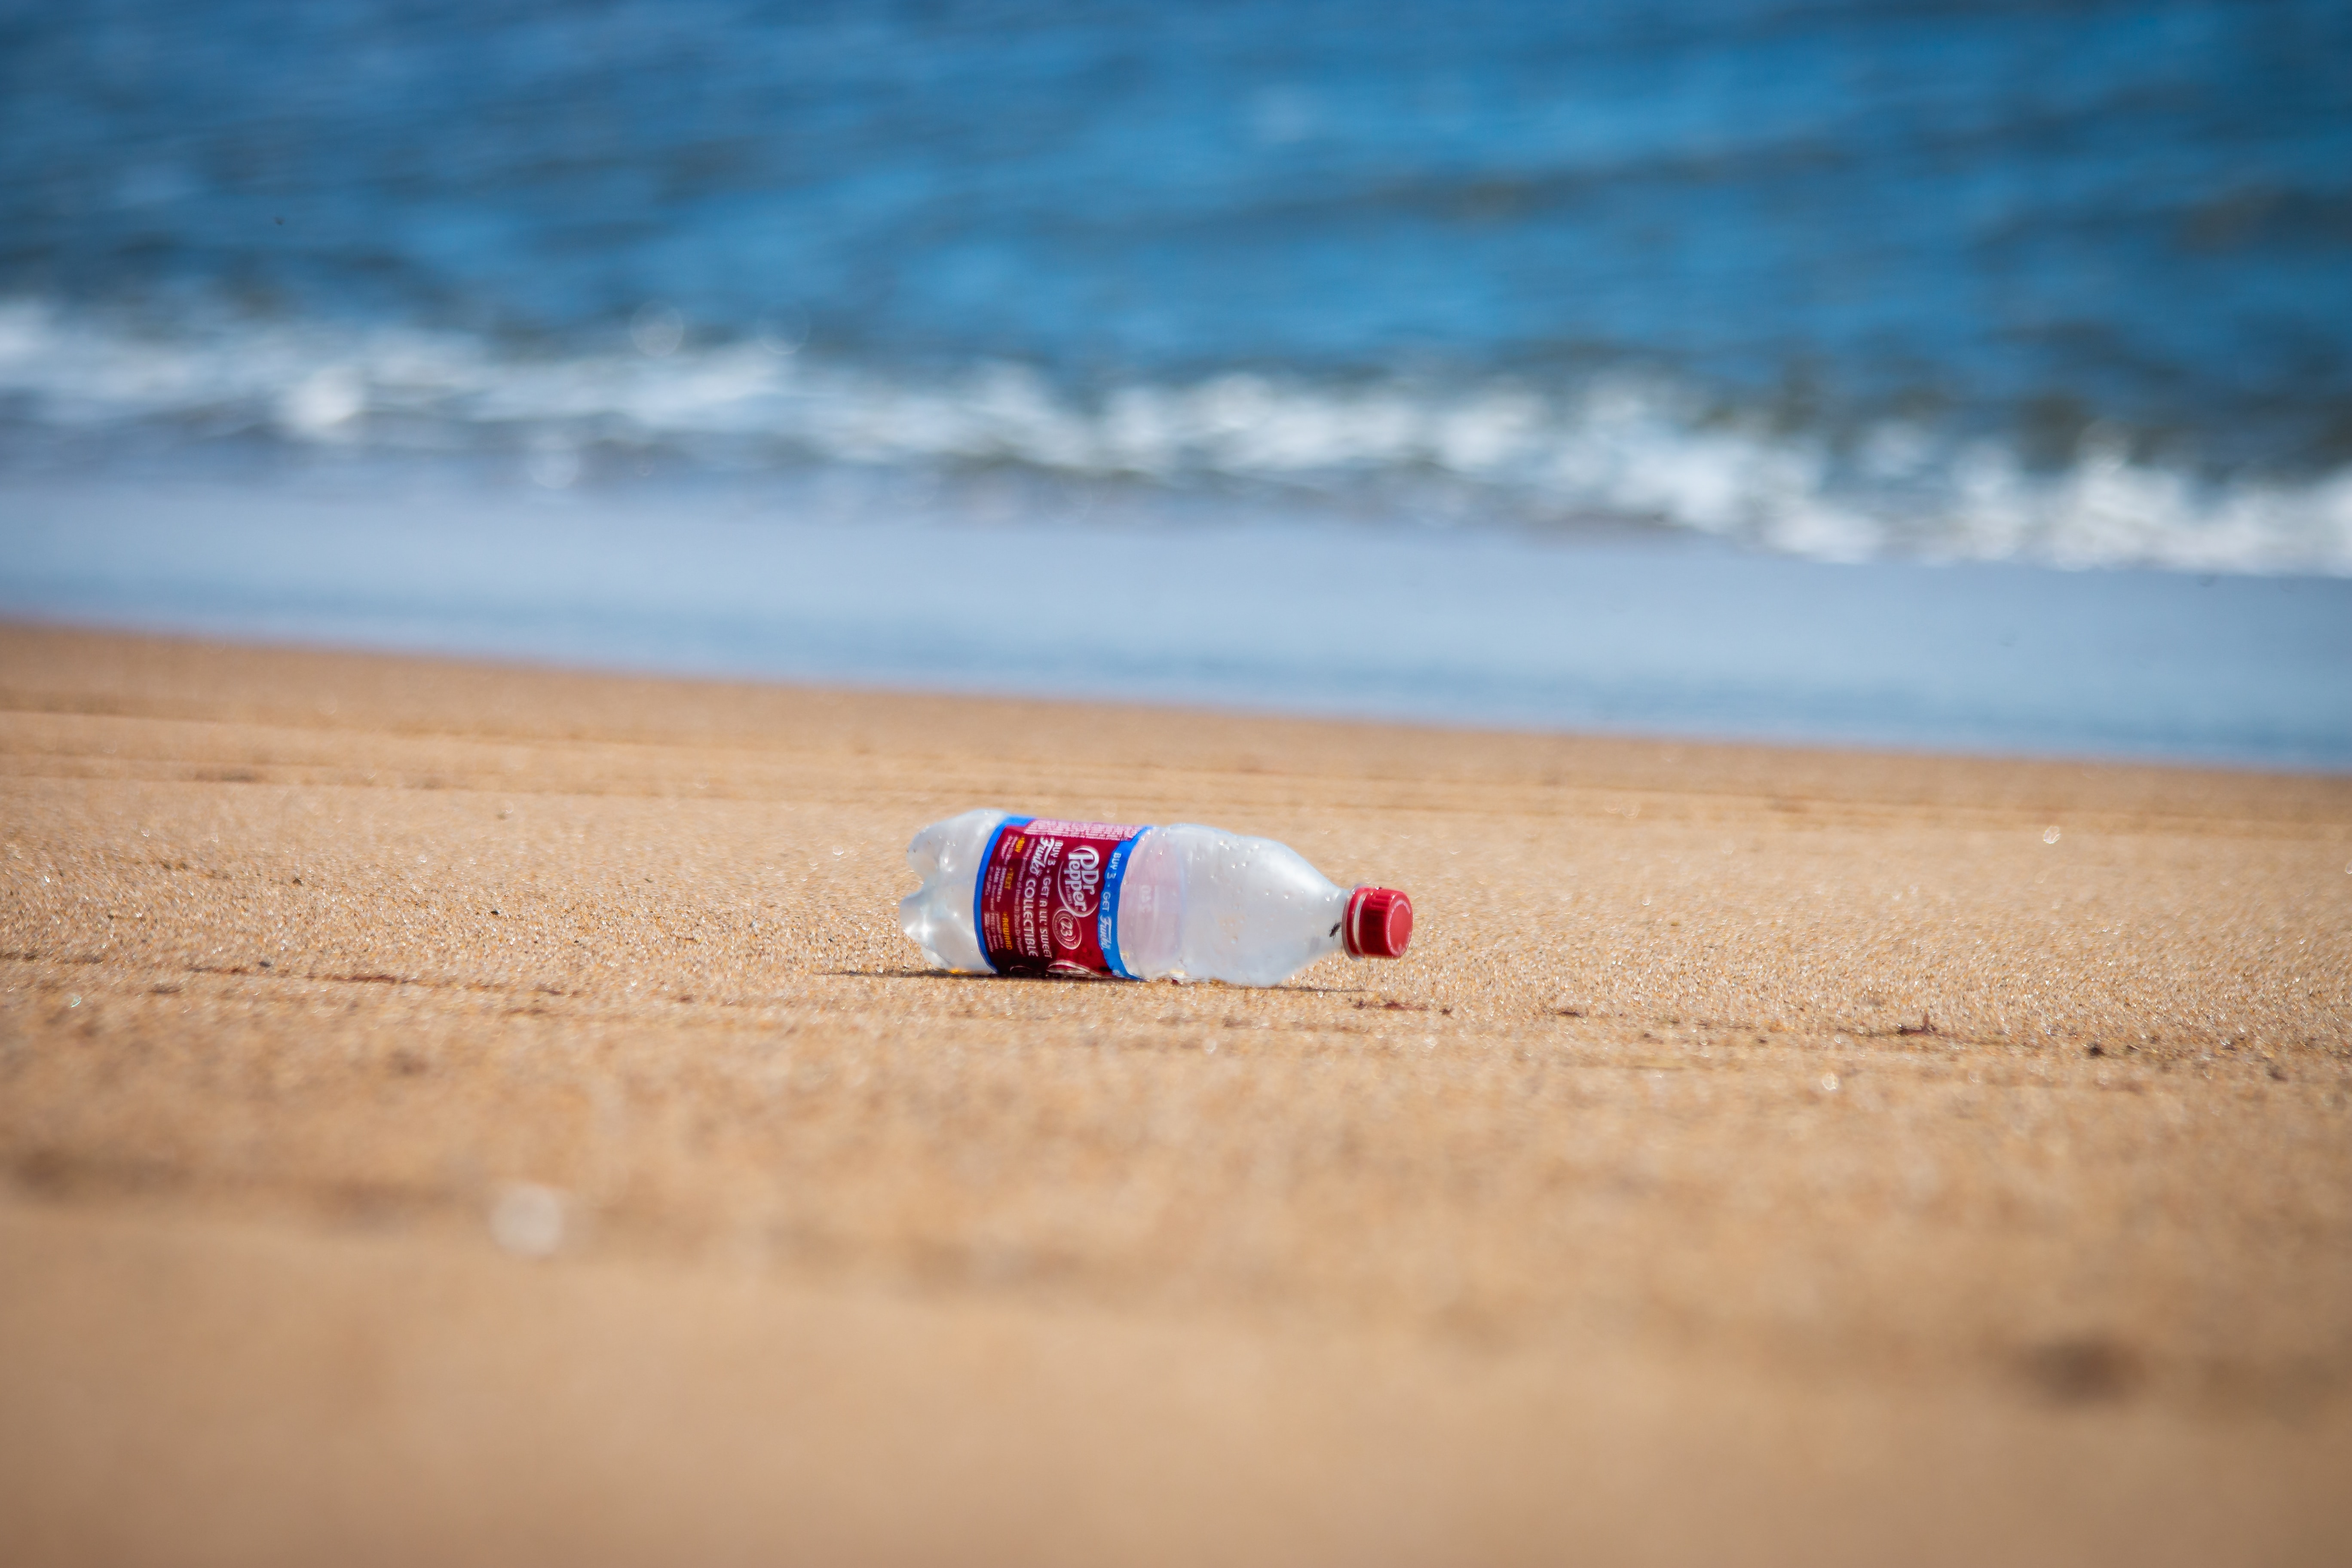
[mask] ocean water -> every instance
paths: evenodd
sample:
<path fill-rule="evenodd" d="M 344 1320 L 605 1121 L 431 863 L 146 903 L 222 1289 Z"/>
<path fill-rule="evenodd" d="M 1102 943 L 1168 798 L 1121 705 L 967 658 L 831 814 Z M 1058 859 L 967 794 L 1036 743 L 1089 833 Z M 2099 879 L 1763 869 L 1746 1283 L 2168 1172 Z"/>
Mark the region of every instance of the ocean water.
<path fill-rule="evenodd" d="M 686 600 L 541 594 L 528 622 L 632 627 L 582 646 L 635 664 L 940 685 L 1142 693 L 1351 711 L 1987 748 L 2352 764 L 2352 647 L 2333 631 L 2352 577 L 2352 8 L 2323 2 L 1986 5 L 1704 0 L 1677 5 L 844 5 L 124 1 L 0 10 L 0 607 L 15 614 L 579 658 L 565 637 L 519 638 L 457 580 L 405 582 L 394 614 L 358 563 L 466 542 L 587 540 L 617 561 L 673 531 L 677 575 L 708 584 L 709 636 Z M 1256 604 L 1254 616 L 1186 609 L 1152 640 L 1074 635 L 1048 658 L 1004 616 L 928 640 L 907 588 L 922 542 L 949 575 L 1034 555 L 1118 560 L 1187 604 Z M 1353 558 L 1352 605 L 1411 631 L 1402 662 L 1297 644 L 1273 620 L 1339 626 L 1328 565 L 1267 598 L 1266 564 Z M 764 620 L 738 603 L 737 563 L 831 562 L 823 605 L 781 589 Z M 1862 634 L 1934 623 L 1958 676 Z M 2039 666 L 2001 655 L 2021 605 L 2047 618 Z M 1850 636 L 1765 613 L 1774 600 L 1844 618 Z M 248 568 L 233 593 L 196 564 L 213 545 Z M 1622 658 L 1587 635 L 1596 615 L 1618 621 Z"/>
<path fill-rule="evenodd" d="M 1882 562 L 1832 565 L 1664 533 L 1570 540 L 1482 529 L 1445 531 L 1218 502 L 1192 516 L 1015 509 L 986 521 L 873 476 L 814 475 L 784 488 L 716 483 L 528 500 L 443 481 L 417 490 L 168 483 L 32 485 L 17 491 L 0 610 L 88 623 L 679 673 L 764 676 L 902 689 L 1028 692 L 1556 730 L 1655 732 L 1955 751 L 2152 758 L 2352 771 L 2352 579 Z"/>

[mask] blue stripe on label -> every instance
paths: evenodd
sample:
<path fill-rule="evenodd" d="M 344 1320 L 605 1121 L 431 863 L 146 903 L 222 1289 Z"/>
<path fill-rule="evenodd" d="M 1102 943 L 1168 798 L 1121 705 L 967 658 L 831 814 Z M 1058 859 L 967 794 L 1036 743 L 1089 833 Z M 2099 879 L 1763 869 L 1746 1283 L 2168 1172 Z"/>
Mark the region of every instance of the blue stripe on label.
<path fill-rule="evenodd" d="M 987 879 L 998 842 L 1007 830 L 1025 826 L 1035 818 L 1008 818 L 998 826 L 988 838 L 975 879 L 972 928 L 983 964 L 991 973 L 997 973 L 982 922 L 982 905 Z"/>
<path fill-rule="evenodd" d="M 1124 873 L 1134 847 L 1150 829 L 1147 826 L 1115 847 L 1109 858 L 1102 888 L 1097 918 L 1098 944 L 1109 972 L 1118 978 L 1132 980 L 1138 978 L 1124 966 L 1117 940 L 1118 916 Z"/>

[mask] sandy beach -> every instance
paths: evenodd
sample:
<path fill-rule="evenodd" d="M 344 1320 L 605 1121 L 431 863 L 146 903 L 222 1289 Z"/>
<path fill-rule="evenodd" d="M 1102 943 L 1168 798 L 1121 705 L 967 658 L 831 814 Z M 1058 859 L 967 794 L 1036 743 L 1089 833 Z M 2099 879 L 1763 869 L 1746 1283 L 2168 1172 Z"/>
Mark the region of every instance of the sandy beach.
<path fill-rule="evenodd" d="M 2352 1539 L 2352 779 L 1466 731 L 662 680 L 0 626 L 0 1559 L 11 1563 L 2344 1563 Z M 1409 889 L 1420 920 L 1405 961 L 1320 963 L 1278 991 L 956 978 L 927 973 L 894 922 L 910 836 L 976 804 L 1116 822 L 1207 821 L 1292 842 L 1336 879 Z"/>

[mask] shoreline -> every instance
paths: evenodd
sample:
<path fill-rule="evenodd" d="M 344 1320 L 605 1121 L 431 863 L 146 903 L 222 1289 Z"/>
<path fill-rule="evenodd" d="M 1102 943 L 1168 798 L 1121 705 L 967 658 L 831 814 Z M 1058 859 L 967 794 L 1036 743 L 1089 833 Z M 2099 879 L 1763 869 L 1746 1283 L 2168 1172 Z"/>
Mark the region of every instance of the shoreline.
<path fill-rule="evenodd" d="M 2352 780 L 2333 776 L 1608 738 L 636 678 L 0 625 L 0 1556 L 302 1560 L 365 1542 L 388 1557 L 801 1554 L 1034 1561 L 1557 1560 L 1561 1552 L 1748 1561 L 2327 1561 L 2352 1541 Z M 979 803 L 1112 821 L 1206 820 L 1287 840 L 1332 874 L 1405 887 L 1421 919 L 1403 962 L 1326 961 L 1284 989 L 958 980 L 926 973 L 892 919 L 915 829 Z"/>
<path fill-rule="evenodd" d="M 1710 538 L 1547 538 L 1496 528 L 1354 527 L 1254 506 L 1177 508 L 1120 520 L 1013 522 L 931 501 L 846 504 L 813 480 L 671 505 L 650 494 L 400 496 L 103 483 L 20 487 L 0 548 L 0 613 L 226 638 L 371 647 L 392 653 L 658 670 L 687 679 L 768 680 L 1351 717 L 1362 720 L 1823 745 L 2352 771 L 2352 580 L 1881 561 L 1842 563 L 1752 552 Z"/>

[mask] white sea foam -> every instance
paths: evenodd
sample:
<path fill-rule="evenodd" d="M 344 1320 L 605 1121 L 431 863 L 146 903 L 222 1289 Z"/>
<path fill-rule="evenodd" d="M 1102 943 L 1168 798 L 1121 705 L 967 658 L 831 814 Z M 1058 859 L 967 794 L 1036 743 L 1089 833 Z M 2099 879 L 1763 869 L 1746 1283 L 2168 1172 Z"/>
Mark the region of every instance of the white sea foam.
<path fill-rule="evenodd" d="M 25 429 L 97 434 L 131 426 L 266 434 L 293 444 L 516 452 L 541 484 L 573 483 L 581 448 L 604 441 L 769 459 L 903 465 L 1014 464 L 1072 476 L 1181 482 L 1205 479 L 1343 489 L 1434 486 L 1463 498 L 1462 510 L 1551 519 L 1648 521 L 1822 559 L 1919 558 L 2352 576 L 2352 468 L 2314 478 L 2219 481 L 2133 458 L 2116 434 L 2095 426 L 2063 468 L 2038 471 L 1999 443 L 1949 444 L 1917 427 L 1891 422 L 1843 447 L 1711 411 L 1685 391 L 1657 382 L 1607 378 L 1565 392 L 1511 383 L 1442 385 L 1397 381 L 1348 386 L 1248 373 L 1074 398 L 1029 368 L 1002 363 L 921 378 L 819 360 L 787 334 L 714 346 L 682 340 L 663 308 L 639 312 L 632 347 L 562 358 L 507 352 L 466 334 L 246 322 L 156 334 L 21 301 L 0 306 L 0 416 Z"/>

